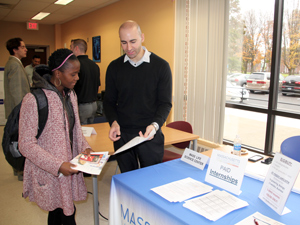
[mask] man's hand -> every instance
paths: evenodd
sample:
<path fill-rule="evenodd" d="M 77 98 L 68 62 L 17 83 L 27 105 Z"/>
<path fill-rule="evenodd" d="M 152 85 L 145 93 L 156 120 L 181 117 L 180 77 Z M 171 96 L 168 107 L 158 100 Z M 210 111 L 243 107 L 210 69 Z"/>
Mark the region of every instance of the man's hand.
<path fill-rule="evenodd" d="M 112 141 L 116 141 L 120 139 L 121 138 L 120 135 L 121 137 L 120 127 L 118 123 L 116 122 L 118 121 L 114 121 L 111 126 L 109 133 L 109 137 Z"/>
<path fill-rule="evenodd" d="M 139 135 L 141 137 L 147 138 L 153 129 L 154 129 L 156 128 L 152 125 L 148 125 L 150 126 L 147 126 L 146 130 L 143 136 L 143 134 L 140 130 Z M 151 140 L 155 137 L 153 135 L 152 137 L 147 140 Z"/>
<path fill-rule="evenodd" d="M 74 173 L 78 173 L 78 170 L 73 169 L 70 167 L 75 167 L 77 166 L 69 162 L 63 162 L 59 169 L 59 172 L 63 174 L 64 176 L 68 176 L 74 174 Z"/>

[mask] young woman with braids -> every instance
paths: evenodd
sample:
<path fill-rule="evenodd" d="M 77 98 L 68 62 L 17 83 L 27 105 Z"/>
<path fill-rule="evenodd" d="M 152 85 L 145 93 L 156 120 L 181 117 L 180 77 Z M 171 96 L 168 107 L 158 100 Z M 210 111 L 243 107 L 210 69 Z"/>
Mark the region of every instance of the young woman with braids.
<path fill-rule="evenodd" d="M 88 155 L 92 151 L 82 134 L 78 112 L 77 98 L 73 88 L 79 78 L 78 73 L 80 69 L 80 64 L 76 56 L 69 49 L 59 49 L 50 56 L 48 62 L 49 66 L 41 65 L 36 68 L 33 75 L 33 87 L 42 88 L 48 100 L 48 118 L 44 129 L 40 137 L 36 139 L 38 127 L 38 111 L 35 97 L 30 93 L 24 97 L 20 113 L 19 132 L 19 148 L 21 153 L 26 157 L 23 182 L 23 196 L 31 201 L 36 203 L 41 209 L 49 211 L 48 220 L 48 224 L 55 224 L 71 225 L 76 224 L 75 219 L 75 207 L 73 201 L 80 201 L 86 199 L 87 191 L 82 173 L 77 171 L 69 161 L 83 151 Z"/>

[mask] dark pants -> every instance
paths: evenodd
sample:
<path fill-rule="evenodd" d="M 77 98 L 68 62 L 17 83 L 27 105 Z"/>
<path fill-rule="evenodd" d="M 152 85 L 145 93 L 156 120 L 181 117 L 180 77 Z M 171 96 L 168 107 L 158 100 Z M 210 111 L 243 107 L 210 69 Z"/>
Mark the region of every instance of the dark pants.
<path fill-rule="evenodd" d="M 60 208 L 58 208 L 53 211 L 49 211 L 48 218 L 48 225 L 76 225 L 75 219 L 75 215 L 76 209 L 74 205 L 74 213 L 70 216 L 68 216 L 64 215 L 63 210 Z"/>
<path fill-rule="evenodd" d="M 120 170 L 122 173 L 134 170 L 139 168 L 139 163 L 141 168 L 157 164 L 162 162 L 164 151 L 164 136 L 160 129 L 155 135 L 153 139 L 149 141 L 146 141 L 130 149 L 116 155 L 116 157 Z M 114 147 L 116 151 L 119 148 L 138 135 L 138 133 L 134 134 L 126 133 L 122 132 L 120 140 L 114 142 Z"/>

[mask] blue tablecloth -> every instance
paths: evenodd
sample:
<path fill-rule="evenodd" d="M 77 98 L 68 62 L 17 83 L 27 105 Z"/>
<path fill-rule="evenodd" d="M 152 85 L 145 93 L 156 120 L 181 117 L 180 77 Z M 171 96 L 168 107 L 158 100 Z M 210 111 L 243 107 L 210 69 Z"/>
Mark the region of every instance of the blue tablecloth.
<path fill-rule="evenodd" d="M 207 219 L 200 215 L 189 210 L 183 206 L 183 202 L 179 203 L 171 203 L 161 197 L 149 189 L 185 178 L 190 177 L 204 183 L 207 167 L 202 171 L 178 159 L 168 162 L 159 164 L 149 167 L 113 176 L 112 180 L 112 184 L 110 208 L 110 225 L 116 225 L 120 224 L 125 225 L 134 224 L 138 225 L 143 224 L 147 225 L 162 224 L 187 224 L 191 225 L 208 224 L 221 224 L 223 225 L 234 224 L 249 216 L 257 211 L 264 215 L 288 225 L 296 224 L 300 224 L 300 195 L 292 192 L 290 195 L 286 205 L 291 211 L 290 213 L 280 216 L 262 201 L 258 198 L 263 182 L 245 176 L 241 188 L 242 193 L 237 197 L 248 202 L 249 206 L 234 211 L 214 222 Z M 127 196 L 126 198 L 121 198 L 120 193 Z M 169 222 L 156 222 L 162 219 Z M 209 184 L 215 189 L 221 189 L 213 185 Z"/>

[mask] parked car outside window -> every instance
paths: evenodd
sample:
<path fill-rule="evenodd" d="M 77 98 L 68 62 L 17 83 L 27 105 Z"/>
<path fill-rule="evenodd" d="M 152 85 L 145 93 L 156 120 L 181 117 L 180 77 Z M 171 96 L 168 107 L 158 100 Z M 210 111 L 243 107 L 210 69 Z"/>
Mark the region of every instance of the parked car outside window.
<path fill-rule="evenodd" d="M 292 75 L 290 75 L 286 77 L 282 83 L 282 95 L 293 94 L 300 94 L 300 76 Z"/>
<path fill-rule="evenodd" d="M 228 79 L 228 81 L 232 83 L 233 84 L 238 85 L 236 86 L 246 87 L 247 83 L 247 79 L 249 78 L 250 74 L 237 74 L 230 76 Z"/>
<path fill-rule="evenodd" d="M 255 93 L 255 91 L 264 92 L 269 92 L 270 83 L 270 79 L 271 73 L 269 72 L 255 72 L 251 74 L 247 80 L 247 84 L 246 87 L 248 91 L 249 89 L 251 93 Z M 284 78 L 280 73 L 279 78 L 279 90 L 281 90 L 282 86 L 282 82 L 284 79 Z"/>

